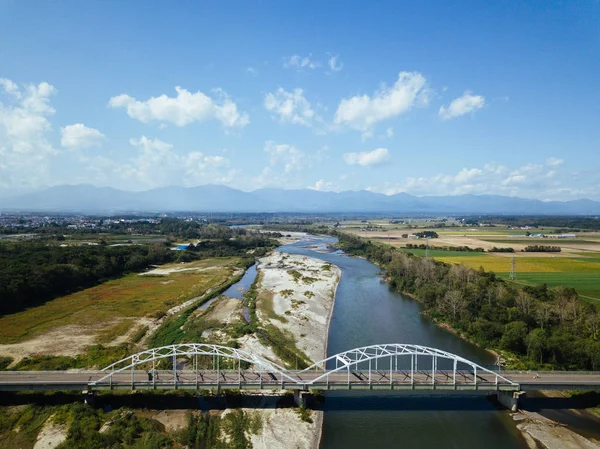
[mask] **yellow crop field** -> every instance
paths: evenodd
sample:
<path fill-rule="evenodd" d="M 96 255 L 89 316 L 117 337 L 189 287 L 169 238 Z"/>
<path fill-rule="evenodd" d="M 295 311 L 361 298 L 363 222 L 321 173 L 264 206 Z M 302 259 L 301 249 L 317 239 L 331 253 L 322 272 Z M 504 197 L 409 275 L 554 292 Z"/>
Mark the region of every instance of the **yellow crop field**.
<path fill-rule="evenodd" d="M 154 316 L 159 312 L 164 312 L 194 297 L 204 294 L 208 289 L 220 286 L 228 281 L 236 270 L 235 265 L 240 261 L 236 258 L 214 258 L 183 264 L 172 264 L 160 266 L 158 274 L 143 275 L 130 274 L 118 279 L 105 282 L 97 286 L 52 300 L 40 306 L 0 318 L 0 344 L 19 342 L 61 326 L 74 325 L 82 332 L 87 332 L 93 335 L 109 335 L 114 338 L 127 332 L 136 318 Z"/>
<path fill-rule="evenodd" d="M 600 261 L 592 260 L 587 260 L 583 258 L 549 257 L 516 257 L 516 272 L 598 272 L 600 278 Z M 442 257 L 435 257 L 435 259 L 448 263 L 463 264 L 472 268 L 477 269 L 481 266 L 487 271 L 502 272 L 509 272 L 511 268 L 511 257 L 490 255 L 486 254 L 485 256 L 476 257 L 464 256 Z"/>

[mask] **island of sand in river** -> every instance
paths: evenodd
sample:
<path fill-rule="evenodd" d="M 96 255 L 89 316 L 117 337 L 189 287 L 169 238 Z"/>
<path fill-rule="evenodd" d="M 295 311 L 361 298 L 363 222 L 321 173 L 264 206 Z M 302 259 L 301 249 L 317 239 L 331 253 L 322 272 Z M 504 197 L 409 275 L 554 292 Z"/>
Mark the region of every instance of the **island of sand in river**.
<path fill-rule="evenodd" d="M 260 259 L 258 265 L 256 316 L 261 327 L 272 326 L 284 334 L 288 343 L 292 342 L 305 363 L 311 364 L 325 358 L 330 319 L 333 309 L 336 291 L 342 271 L 335 265 L 313 258 L 274 251 L 269 255 Z M 243 412 L 260 416 L 262 424 L 260 432 L 248 436 L 255 449 L 299 448 L 306 449 L 317 448 L 320 440 L 323 411 L 311 411 L 311 422 L 302 421 L 296 410 L 288 408 L 277 408 L 266 392 L 260 408 L 243 408 Z M 203 319 L 207 322 L 219 322 L 228 327 L 208 331 L 204 336 L 212 343 L 224 343 L 231 340 L 226 328 L 243 321 L 241 300 L 221 297 L 204 311 L 197 311 L 196 319 Z M 280 359 L 272 348 L 254 334 L 248 334 L 236 339 L 241 349 L 260 355 L 282 366 L 295 369 L 294 361 Z M 225 415 L 231 411 L 225 410 Z"/>

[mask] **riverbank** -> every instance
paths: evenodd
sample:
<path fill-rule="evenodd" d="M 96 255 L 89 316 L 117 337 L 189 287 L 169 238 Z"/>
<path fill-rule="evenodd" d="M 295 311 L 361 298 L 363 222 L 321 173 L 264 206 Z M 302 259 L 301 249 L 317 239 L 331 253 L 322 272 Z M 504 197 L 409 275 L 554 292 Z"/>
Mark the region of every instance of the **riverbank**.
<path fill-rule="evenodd" d="M 600 443 L 595 440 L 586 438 L 571 430 L 564 425 L 543 416 L 538 413 L 525 411 L 520 411 L 511 415 L 517 423 L 517 427 L 522 433 L 527 443 L 531 449 L 537 449 L 540 447 L 547 449 L 600 449 Z"/>

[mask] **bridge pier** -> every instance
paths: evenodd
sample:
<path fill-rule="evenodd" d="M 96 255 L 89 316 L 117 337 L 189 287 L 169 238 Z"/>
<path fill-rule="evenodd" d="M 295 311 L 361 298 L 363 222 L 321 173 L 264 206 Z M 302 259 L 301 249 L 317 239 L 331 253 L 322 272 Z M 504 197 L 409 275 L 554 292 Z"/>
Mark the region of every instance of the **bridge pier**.
<path fill-rule="evenodd" d="M 96 395 L 94 391 L 92 390 L 85 390 L 81 393 L 84 397 L 84 403 L 93 407 L 95 404 L 96 399 Z"/>
<path fill-rule="evenodd" d="M 293 396 L 294 402 L 297 406 L 301 407 L 302 406 L 307 406 L 307 401 L 309 394 L 308 392 L 301 390 L 294 390 L 293 392 Z"/>
<path fill-rule="evenodd" d="M 498 402 L 508 409 L 514 412 L 518 410 L 519 400 L 520 396 L 525 396 L 525 391 L 497 391 L 497 398 Z"/>

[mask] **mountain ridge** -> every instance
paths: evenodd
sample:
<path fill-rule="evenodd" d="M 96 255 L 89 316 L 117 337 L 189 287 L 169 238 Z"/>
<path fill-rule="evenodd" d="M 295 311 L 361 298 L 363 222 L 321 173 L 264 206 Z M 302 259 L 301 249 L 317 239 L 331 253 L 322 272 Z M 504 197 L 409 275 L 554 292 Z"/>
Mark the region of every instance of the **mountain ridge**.
<path fill-rule="evenodd" d="M 129 191 L 106 187 L 98 187 L 87 184 L 73 185 L 60 185 L 8 198 L 0 198 L 0 211 L 109 213 L 128 212 L 241 212 L 340 213 L 388 213 L 393 214 L 422 213 L 471 214 L 475 213 L 528 215 L 537 214 L 591 215 L 600 214 L 600 202 L 587 199 L 567 201 L 546 201 L 497 195 L 415 196 L 402 192 L 391 196 L 364 190 L 355 191 L 327 192 L 305 189 L 289 190 L 269 188 L 247 192 L 220 185 L 210 184 L 193 187 L 168 186 L 142 191 Z"/>

